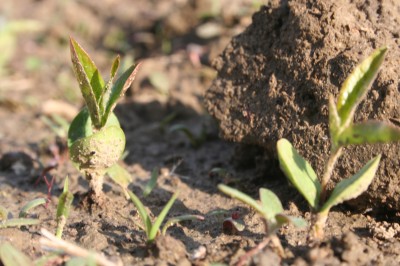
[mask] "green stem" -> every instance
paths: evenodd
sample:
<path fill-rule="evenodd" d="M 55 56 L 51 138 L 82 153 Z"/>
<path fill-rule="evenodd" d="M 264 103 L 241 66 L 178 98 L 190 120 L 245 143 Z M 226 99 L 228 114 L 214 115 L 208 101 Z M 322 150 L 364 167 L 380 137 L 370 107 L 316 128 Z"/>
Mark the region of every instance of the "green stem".
<path fill-rule="evenodd" d="M 56 237 L 60 239 L 62 238 L 63 229 L 66 223 L 66 219 L 67 220 L 65 216 L 63 215 L 58 218 L 59 219 L 58 224 L 56 230 Z"/>
<path fill-rule="evenodd" d="M 328 215 L 329 211 L 327 212 L 323 212 L 317 213 L 313 215 L 312 229 L 310 232 L 312 235 L 312 239 L 309 240 L 315 241 L 319 241 L 323 239 L 324 237 L 324 229 Z"/>
<path fill-rule="evenodd" d="M 333 171 L 333 169 L 336 163 L 342 152 L 342 147 L 338 147 L 331 151 L 331 154 L 325 167 L 325 169 L 321 182 L 321 191 L 320 195 L 319 206 L 322 206 L 326 199 L 327 187 L 329 181 L 330 181 Z"/>

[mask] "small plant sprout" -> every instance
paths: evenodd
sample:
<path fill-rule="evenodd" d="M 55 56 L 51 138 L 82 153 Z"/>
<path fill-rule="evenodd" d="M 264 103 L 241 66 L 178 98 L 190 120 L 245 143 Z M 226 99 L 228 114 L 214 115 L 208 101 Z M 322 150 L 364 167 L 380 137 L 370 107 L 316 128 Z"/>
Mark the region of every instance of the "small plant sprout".
<path fill-rule="evenodd" d="M 90 188 L 89 197 L 96 204 L 101 204 L 104 199 L 102 188 L 104 175 L 111 166 L 115 165 L 120 158 L 125 148 L 125 135 L 121 128 L 118 120 L 113 111 L 119 99 L 130 86 L 134 79 L 138 69 L 138 65 L 131 65 L 114 83 L 113 81 L 119 67 L 120 61 L 120 56 L 116 57 L 111 68 L 109 81 L 105 83 L 93 61 L 80 45 L 71 37 L 70 42 L 71 58 L 74 72 L 79 84 L 82 95 L 85 101 L 86 105 L 71 123 L 68 134 L 68 145 L 72 162 L 76 165 L 79 170 L 83 172 L 89 183 Z"/>
<path fill-rule="evenodd" d="M 284 255 L 283 249 L 280 243 L 279 239 L 276 235 L 276 231 L 285 224 L 291 223 L 297 227 L 302 227 L 306 226 L 306 222 L 302 218 L 294 217 L 284 214 L 284 210 L 279 199 L 272 191 L 262 187 L 259 191 L 260 197 L 260 201 L 255 200 L 246 194 L 238 190 L 222 184 L 218 185 L 218 189 L 224 193 L 246 204 L 254 209 L 262 218 L 265 225 L 265 230 L 268 237 L 258 245 L 255 249 L 245 256 L 241 261 L 243 264 L 243 260 L 247 258 L 263 248 L 270 242 L 274 244 L 281 256 Z"/>
<path fill-rule="evenodd" d="M 161 224 L 162 224 L 171 208 L 178 196 L 179 192 L 175 192 L 165 206 L 159 215 L 153 223 L 151 222 L 151 218 L 145 207 L 138 197 L 132 192 L 128 191 L 129 194 L 132 201 L 136 207 L 143 224 L 142 229 L 145 231 L 148 244 L 152 243 L 160 232 Z M 177 216 L 169 219 L 164 225 L 161 231 L 161 235 L 165 235 L 168 228 L 173 225 L 180 222 L 190 220 L 204 220 L 204 217 L 199 215 L 193 215 L 185 214 L 183 215 Z"/>
<path fill-rule="evenodd" d="M 151 221 L 151 218 L 145 207 L 138 197 L 132 192 L 128 191 L 131 199 L 137 209 L 143 224 L 143 230 L 145 231 L 148 243 L 152 243 L 158 235 L 161 225 L 178 196 L 178 192 L 175 192 L 171 198 L 167 203 L 153 224 Z"/>
<path fill-rule="evenodd" d="M 315 172 L 309 163 L 303 159 L 288 140 L 284 139 L 279 140 L 277 144 L 278 156 L 281 168 L 289 180 L 305 198 L 315 213 L 312 228 L 314 240 L 322 239 L 324 227 L 330 210 L 333 206 L 354 198 L 365 192 L 372 181 L 378 167 L 381 155 L 378 155 L 367 163 L 360 171 L 348 179 L 344 179 L 338 183 L 328 197 L 327 186 L 330 180 L 336 162 L 340 156 L 344 147 L 354 145 L 391 142 L 400 140 L 400 129 L 380 121 L 367 121 L 353 125 L 353 119 L 357 106 L 365 97 L 373 82 L 384 59 L 387 50 L 386 46 L 376 50 L 359 65 L 353 71 L 343 84 L 340 90 L 338 100 L 335 105 L 333 96 L 329 96 L 329 113 L 330 153 L 321 181 L 319 181 Z"/>
<path fill-rule="evenodd" d="M 74 196 L 73 195 L 69 190 L 69 185 L 68 176 L 65 180 L 64 185 L 63 192 L 59 198 L 59 202 L 57 208 L 56 218 L 57 222 L 56 237 L 61 238 L 62 236 L 63 229 L 65 225 L 70 212 L 70 210 Z"/>

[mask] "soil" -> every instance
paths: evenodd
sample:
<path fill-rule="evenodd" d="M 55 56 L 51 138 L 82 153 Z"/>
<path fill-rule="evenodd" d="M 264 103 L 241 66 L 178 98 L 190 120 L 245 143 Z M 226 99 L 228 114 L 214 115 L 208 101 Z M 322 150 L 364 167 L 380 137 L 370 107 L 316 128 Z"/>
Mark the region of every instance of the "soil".
<path fill-rule="evenodd" d="M 49 253 L 39 243 L 41 227 L 55 233 L 57 204 L 65 178 L 69 175 L 70 189 L 74 195 L 73 207 L 63 233 L 63 239 L 89 249 L 102 253 L 111 260 L 122 261 L 124 265 L 207 265 L 212 263 L 235 264 L 240 257 L 264 239 L 264 224 L 256 213 L 246 206 L 217 192 L 217 184 L 224 183 L 237 188 L 257 199 L 260 186 L 271 189 L 280 197 L 287 214 L 304 217 L 309 222 L 311 215 L 304 200 L 286 181 L 278 169 L 275 157 L 268 151 L 275 140 L 270 137 L 268 145 L 251 140 L 239 128 L 231 131 L 230 139 L 245 142 L 237 144 L 219 138 L 218 124 L 203 108 L 204 93 L 208 109 L 222 110 L 217 103 L 211 103 L 210 96 L 221 83 L 226 85 L 227 95 L 221 89 L 211 97 L 221 99 L 241 91 L 232 88 L 262 86 L 268 60 L 261 56 L 265 47 L 281 48 L 275 59 L 283 58 L 274 78 L 268 78 L 271 89 L 278 81 L 293 78 L 293 71 L 305 81 L 302 88 L 311 89 L 319 74 L 306 81 L 304 67 L 298 59 L 312 49 L 297 43 L 297 35 L 304 34 L 310 37 L 309 43 L 317 42 L 307 32 L 308 28 L 316 29 L 323 22 L 327 30 L 346 22 L 338 17 L 333 24 L 332 17 L 342 15 L 335 8 L 342 6 L 343 14 L 352 14 L 352 10 L 366 10 L 360 18 L 375 19 L 364 29 L 368 32 L 385 23 L 388 33 L 397 21 L 386 18 L 385 9 L 396 19 L 396 8 L 388 8 L 389 2 L 380 5 L 378 14 L 371 11 L 373 5 L 347 4 L 344 0 L 336 5 L 322 4 L 319 0 L 307 5 L 300 1 L 288 3 L 269 3 L 251 18 L 258 9 L 253 1 L 239 0 L 209 1 L 180 0 L 172 1 L 96 1 L 41 1 L 19 0 L 0 2 L 1 20 L 7 22 L 20 19 L 31 19 L 42 24 L 38 30 L 17 35 L 9 49 L 10 59 L 2 66 L 0 88 L 0 205 L 8 209 L 10 218 L 16 217 L 24 204 L 36 198 L 47 198 L 48 190 L 43 178 L 55 180 L 47 206 L 40 206 L 30 211 L 29 217 L 41 219 L 39 225 L 0 229 L 0 243 L 8 242 L 34 260 Z M 206 217 L 203 221 L 186 221 L 169 228 L 166 236 L 160 236 L 153 245 L 147 245 L 139 216 L 132 202 L 128 201 L 120 187 L 107 178 L 104 185 L 107 202 L 97 210 L 88 211 L 81 203 L 88 186 L 87 182 L 69 161 L 66 149 L 65 128 L 47 126 L 54 113 L 70 122 L 83 104 L 71 67 L 68 43 L 69 34 L 73 36 L 88 50 L 102 73 L 108 73 L 113 56 L 119 52 L 127 66 L 132 58 L 144 63 L 132 87 L 115 111 L 127 138 L 126 155 L 121 163 L 133 177 L 128 188 L 139 196 L 154 219 L 177 189 L 181 192 L 168 217 L 184 214 L 197 214 Z M 253 257 L 251 263 L 257 265 L 398 265 L 400 261 L 400 227 L 398 218 L 386 205 L 382 212 L 360 212 L 343 205 L 336 208 L 329 214 L 325 242 L 312 246 L 307 243 L 307 228 L 301 229 L 285 226 L 277 232 L 285 252 L 283 258 L 270 245 Z M 336 58 L 328 64 L 336 69 L 328 77 L 342 79 L 363 54 L 372 50 L 371 42 L 391 44 L 383 33 L 381 38 L 373 39 L 367 44 L 353 45 L 363 51 L 362 55 L 349 48 L 338 57 L 320 54 L 321 58 Z M 385 79 L 381 74 L 376 84 L 386 87 L 385 94 L 376 88 L 378 108 L 398 119 L 398 79 L 383 86 Z M 232 234 L 222 231 L 223 219 L 237 212 L 246 225 L 244 231 Z M 160 169 L 157 185 L 149 196 L 143 197 L 142 191 L 155 167 Z M 300 102 L 303 112 L 313 113 L 306 108 L 322 108 L 315 104 L 323 101 L 324 95 L 308 92 L 314 100 Z M 200 144 L 195 147 L 183 132 L 170 131 L 171 127 L 178 124 L 188 126 Z M 258 31 L 260 45 L 256 56 L 252 47 L 237 49 L 231 43 L 239 44 L 247 38 L 252 44 Z M 288 94 L 282 85 L 270 97 L 283 104 L 297 93 Z M 398 149 L 391 154 L 383 146 L 386 165 L 391 163 L 396 170 Z M 306 124 L 325 129 L 317 115 L 313 115 Z M 303 50 L 286 71 L 283 62 L 288 61 L 293 52 Z M 371 105 L 365 104 L 362 113 L 381 118 L 381 113 L 372 112 Z M 268 109 L 268 119 L 276 112 L 300 118 L 294 112 Z M 242 98 L 227 97 L 233 110 Z M 388 94 L 393 96 L 393 106 L 383 109 Z M 293 19 L 301 12 L 310 27 Z M 293 122 L 293 130 L 299 134 L 308 130 Z M 396 172 L 387 183 L 396 192 Z M 314 141 L 299 135 L 297 139 L 307 140 L 307 145 L 315 150 Z M 281 123 L 282 136 L 295 140 Z M 216 64 L 218 75 L 211 66 L 211 61 L 222 53 Z M 328 91 L 335 92 L 340 80 L 328 86 Z M 279 128 L 260 124 L 267 133 Z M 344 46 L 332 36 L 329 45 Z M 224 63 L 230 51 L 241 52 Z M 226 169 L 224 174 L 209 173 L 215 168 Z M 393 78 L 397 70 L 388 67 L 387 75 Z M 251 120 L 254 109 L 235 109 L 247 112 Z M 227 210 L 226 214 L 212 215 L 213 210 Z M 221 122 L 222 135 L 228 136 L 225 124 Z M 250 75 L 261 75 L 255 84 Z M 388 203 L 396 208 L 398 201 L 393 200 Z M 389 56 L 387 65 L 395 63 Z M 230 73 L 224 64 L 231 64 Z M 393 60 L 398 59 L 393 48 Z M 228 74 L 237 80 L 227 80 Z M 246 108 L 257 108 L 253 103 Z M 246 58 L 254 59 L 250 65 Z M 315 71 L 324 71 L 322 66 Z M 286 44 L 280 43 L 282 36 Z M 313 20 L 307 20 L 312 13 Z"/>

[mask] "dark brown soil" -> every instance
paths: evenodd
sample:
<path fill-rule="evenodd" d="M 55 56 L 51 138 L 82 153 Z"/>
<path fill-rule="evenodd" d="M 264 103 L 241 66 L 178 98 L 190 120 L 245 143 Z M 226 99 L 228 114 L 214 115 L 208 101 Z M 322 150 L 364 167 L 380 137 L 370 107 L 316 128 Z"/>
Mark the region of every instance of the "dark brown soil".
<path fill-rule="evenodd" d="M 32 210 L 28 216 L 41 219 L 38 226 L 0 229 L 0 243 L 9 242 L 34 260 L 49 253 L 40 246 L 40 227 L 56 232 L 56 208 L 65 177 L 69 175 L 70 189 L 76 197 L 63 234 L 63 239 L 103 254 L 114 261 L 121 260 L 124 265 L 207 265 L 212 263 L 235 264 L 240 257 L 264 239 L 264 226 L 259 216 L 246 206 L 219 193 L 216 185 L 223 183 L 233 186 L 256 198 L 260 187 L 272 189 L 281 199 L 288 214 L 311 219 L 305 202 L 293 188 L 289 187 L 279 171 L 273 153 L 264 152 L 265 147 L 274 147 L 275 139 L 265 136 L 266 143 L 255 142 L 260 136 L 250 135 L 249 124 L 243 124 L 244 116 L 266 133 L 291 138 L 300 149 L 300 141 L 307 142 L 317 156 L 320 147 L 300 132 L 306 132 L 305 125 L 315 125 L 323 137 L 326 110 L 320 115 L 313 115 L 299 128 L 294 120 L 290 134 L 283 123 L 266 126 L 266 120 L 255 120 L 256 105 L 242 105 L 247 109 L 239 109 L 242 98 L 231 97 L 248 95 L 239 88 L 251 91 L 269 84 L 273 98 L 282 105 L 301 94 L 293 89 L 300 83 L 310 96 L 325 69 L 324 64 L 340 69 L 324 74 L 335 80 L 326 88 L 334 93 L 346 74 L 364 54 L 383 43 L 392 44 L 386 35 L 396 21 L 396 8 L 390 8 L 391 20 L 384 16 L 387 4 L 382 4 L 378 15 L 367 10 L 375 10 L 372 5 L 338 3 L 333 6 L 316 1 L 307 7 L 299 2 L 281 6 L 271 2 L 251 19 L 251 14 L 257 10 L 248 0 L 220 1 L 220 8 L 213 6 L 214 0 L 146 1 L 126 1 L 45 1 L 18 0 L 0 2 L 0 20 L 32 19 L 41 22 L 40 31 L 19 33 L 10 51 L 12 59 L 2 66 L 0 88 L 0 205 L 9 209 L 9 217 L 16 217 L 24 204 L 36 198 L 46 198 L 48 193 L 42 174 L 55 179 L 48 206 L 40 206 Z M 184 214 L 197 214 L 205 216 L 205 221 L 187 221 L 169 228 L 165 237 L 159 237 L 153 245 L 147 245 L 139 216 L 132 202 L 127 200 L 118 185 L 106 178 L 104 189 L 107 200 L 102 208 L 88 212 L 81 200 L 88 188 L 87 182 L 69 161 L 65 149 L 65 130 L 51 130 L 44 121 L 55 113 L 70 122 L 83 103 L 71 67 L 68 44 L 69 35 L 73 36 L 88 50 L 103 73 L 108 73 L 111 60 L 116 53 L 144 62 L 131 90 L 115 110 L 127 137 L 126 155 L 123 164 L 133 177 L 129 189 L 137 194 L 155 218 L 175 191 L 179 190 L 180 194 L 168 217 Z M 398 201 L 388 201 L 381 215 L 363 214 L 341 205 L 330 213 L 326 230 L 326 241 L 314 248 L 307 244 L 307 229 L 296 229 L 291 226 L 283 227 L 278 233 L 286 256 L 282 258 L 269 246 L 253 258 L 253 265 L 397 265 L 400 261 L 400 228 L 398 218 L 387 211 L 387 204 L 398 206 Z M 321 66 L 310 72 L 305 60 L 309 51 L 318 51 L 317 36 L 308 32 L 317 32 L 321 22 L 327 31 L 342 23 L 346 30 L 345 20 L 331 18 L 343 14 L 336 9 L 341 6 L 351 19 L 353 10 L 358 10 L 360 24 L 368 16 L 370 22 L 361 33 L 366 34 L 383 24 L 387 26 L 380 37 L 363 44 L 347 42 L 344 51 L 338 37 L 327 38 L 329 45 L 344 53 L 338 58 L 330 54 L 316 54 L 311 61 L 315 66 L 321 58 Z M 239 123 L 236 129 L 228 125 L 229 115 L 221 124 L 223 134 L 258 146 L 236 144 L 220 139 L 217 122 L 204 111 L 203 96 L 217 74 L 210 66 L 210 61 L 223 51 L 227 44 L 226 50 L 216 64 L 219 74 L 206 98 L 208 109 L 212 91 L 216 100 L 229 99 L 229 103 L 217 102 L 213 116 L 225 109 L 218 104 L 230 105 Z M 383 110 L 398 119 L 398 104 L 384 110 L 389 93 L 394 104 L 398 102 L 398 78 L 391 85 L 381 73 L 376 85 L 378 113 L 365 103 L 361 113 L 381 119 Z M 299 118 L 294 109 L 310 113 L 307 108 L 321 108 L 325 101 L 321 90 L 313 99 L 286 109 L 266 109 L 269 120 L 278 111 L 289 121 L 289 117 Z M 222 220 L 237 211 L 247 226 L 243 232 L 232 235 L 223 233 Z M 198 136 L 204 136 L 202 143 L 194 148 L 184 134 L 168 130 L 175 124 L 185 124 Z M 142 190 L 155 166 L 160 168 L 157 186 L 148 197 L 142 197 Z M 163 73 L 169 85 L 158 89 L 151 81 L 153 73 Z M 391 54 L 385 64 L 387 76 L 394 77 L 389 66 L 395 62 L 397 45 L 392 45 Z M 198 32 L 207 22 L 218 34 L 208 37 Z M 385 165 L 391 163 L 396 166 L 395 156 L 384 147 Z M 215 167 L 227 169 L 227 175 L 208 174 Z M 308 46 L 297 43 L 303 33 L 311 38 Z M 277 68 L 275 77 L 265 62 L 273 62 Z M 387 184 L 393 192 L 398 171 Z M 212 210 L 227 210 L 227 215 L 209 215 Z M 171 114 L 175 118 L 164 126 L 162 121 Z M 296 12 L 305 20 L 308 24 L 295 20 Z M 276 53 L 274 59 L 269 57 L 271 44 Z M 290 82 L 292 93 L 287 92 L 286 82 Z M 240 48 L 247 37 L 249 46 Z M 253 33 L 259 34 L 257 47 Z M 294 72 L 303 82 L 295 81 Z M 310 160 L 311 152 L 303 154 Z M 354 168 L 344 168 L 340 171 L 350 171 Z M 369 159 L 373 153 L 365 151 Z M 378 88 L 385 88 L 386 95 Z M 365 162 L 360 156 L 360 165 Z M 229 62 L 224 59 L 231 55 Z"/>
<path fill-rule="evenodd" d="M 321 176 L 329 147 L 329 142 L 327 126 L 328 116 L 327 102 L 329 94 L 337 96 L 340 86 L 355 65 L 375 49 L 386 44 L 390 49 L 386 60 L 367 98 L 361 105 L 356 113 L 355 121 L 376 120 L 383 120 L 399 126 L 400 110 L 400 73 L 398 67 L 400 63 L 398 22 L 400 18 L 400 7 L 398 1 L 305 1 L 275 1 L 253 16 L 253 23 L 241 34 L 233 38 L 220 57 L 213 62 L 218 72 L 218 76 L 206 94 L 206 105 L 211 114 L 218 119 L 223 137 L 233 141 L 259 145 L 265 147 L 269 157 L 276 158 L 276 141 L 283 137 L 289 139 Z M 374 212 L 391 211 L 395 213 L 400 210 L 400 178 L 400 162 L 397 157 L 400 152 L 400 144 L 348 147 L 339 162 L 334 181 L 353 175 L 367 162 L 380 152 L 383 156 L 377 175 L 367 192 L 351 203 L 364 211 L 372 207 Z"/>

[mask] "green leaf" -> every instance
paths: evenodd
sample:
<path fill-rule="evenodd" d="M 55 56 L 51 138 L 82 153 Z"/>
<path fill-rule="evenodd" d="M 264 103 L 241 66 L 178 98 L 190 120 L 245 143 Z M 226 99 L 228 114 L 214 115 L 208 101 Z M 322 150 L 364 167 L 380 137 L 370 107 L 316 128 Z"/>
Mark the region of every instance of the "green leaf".
<path fill-rule="evenodd" d="M 128 192 L 128 193 L 132 201 L 136 207 L 138 211 L 145 228 L 147 238 L 149 239 L 149 237 L 152 226 L 149 215 L 148 214 L 143 204 L 140 200 L 133 192 L 129 191 Z"/>
<path fill-rule="evenodd" d="M 115 164 L 120 158 L 125 148 L 126 138 L 125 140 L 125 135 L 121 128 L 117 126 L 108 126 L 87 137 L 76 140 L 69 149 L 71 161 L 76 165 L 79 170 L 96 169 L 97 173 L 101 171 L 104 175 L 108 168 Z"/>
<path fill-rule="evenodd" d="M 266 218 L 266 215 L 264 211 L 264 208 L 255 200 L 249 196 L 242 192 L 236 189 L 230 187 L 223 184 L 218 184 L 218 189 L 225 194 L 230 196 L 248 205 L 254 209 L 261 215 Z"/>
<path fill-rule="evenodd" d="M 295 227 L 302 228 L 307 226 L 307 223 L 303 218 L 290 216 L 280 213 L 281 214 L 277 214 L 275 218 L 277 218 L 276 219 L 280 226 L 281 225 L 288 223 L 293 224 Z"/>
<path fill-rule="evenodd" d="M 317 209 L 318 207 L 319 196 L 321 191 L 321 186 L 318 180 L 315 172 L 309 163 L 304 159 L 300 155 L 288 140 L 284 139 L 280 139 L 277 144 L 278 156 L 280 164 L 280 167 L 286 176 L 289 180 L 304 197 L 308 202 L 313 209 Z"/>
<path fill-rule="evenodd" d="M 104 82 L 101 77 L 99 73 L 97 68 L 92 61 L 89 56 L 79 45 L 73 38 L 70 38 L 71 61 L 72 61 L 74 71 L 80 87 L 82 95 L 85 100 L 87 106 L 94 126 L 97 128 L 101 128 L 101 116 L 99 106 L 99 100 L 103 90 Z"/>
<path fill-rule="evenodd" d="M 105 85 L 104 81 L 99 73 L 98 69 L 93 61 L 85 50 L 71 37 L 70 40 L 71 45 L 71 49 L 73 49 L 74 56 L 76 55 L 79 62 L 82 65 L 84 73 L 85 73 L 93 89 L 94 94 L 97 101 L 98 102 L 103 92 L 104 85 Z"/>
<path fill-rule="evenodd" d="M 130 173 L 122 166 L 117 163 L 116 163 L 107 170 L 107 175 L 116 183 L 122 188 L 124 193 L 127 198 L 129 198 L 129 195 L 127 191 L 128 185 L 132 182 L 132 178 Z"/>
<path fill-rule="evenodd" d="M 378 167 L 381 156 L 379 155 L 373 159 L 368 162 L 360 171 L 353 176 L 347 179 L 342 180 L 337 184 L 329 198 L 318 212 L 322 213 L 328 213 L 330 209 L 334 206 L 343 202 L 357 197 L 365 191 L 367 190 L 374 177 Z"/>
<path fill-rule="evenodd" d="M 26 218 L 27 215 L 29 210 L 34 208 L 38 206 L 46 203 L 46 199 L 44 198 L 40 198 L 33 200 L 24 205 L 21 210 L 19 214 L 19 218 Z"/>
<path fill-rule="evenodd" d="M 105 125 L 107 122 L 109 114 L 113 111 L 116 105 L 118 100 L 126 91 L 131 85 L 135 77 L 140 66 L 140 64 L 136 64 L 138 65 L 133 65 L 120 76 L 115 83 L 112 88 L 111 91 L 109 98 L 107 102 L 105 102 L 105 110 L 104 114 L 102 118 L 102 125 Z"/>
<path fill-rule="evenodd" d="M 87 137 L 92 135 L 93 133 L 92 121 L 89 114 L 88 110 L 85 106 L 78 114 L 74 119 L 71 124 L 68 131 L 68 147 L 70 148 L 74 142 L 78 140 L 79 139 Z M 115 126 L 120 127 L 120 124 L 117 117 L 112 113 L 105 126 Z"/>
<path fill-rule="evenodd" d="M 159 176 L 159 170 L 156 166 L 153 170 L 149 181 L 147 182 L 143 191 L 143 196 L 146 197 L 149 195 L 156 185 L 157 184 L 157 180 Z"/>
<path fill-rule="evenodd" d="M 29 258 L 24 254 L 15 248 L 10 244 L 6 242 L 0 245 L 0 257 L 1 261 L 4 266 L 26 266 L 33 265 L 33 264 L 30 258 Z"/>
<path fill-rule="evenodd" d="M 120 56 L 118 55 L 114 60 L 114 61 L 111 68 L 110 75 L 110 79 L 106 85 L 104 89 L 104 91 L 100 98 L 99 105 L 101 109 L 102 114 L 104 114 L 104 113 L 106 106 L 105 106 L 109 99 L 111 92 L 111 87 L 113 83 L 114 78 L 118 70 L 120 63 Z"/>
<path fill-rule="evenodd" d="M 338 136 L 338 143 L 343 146 L 354 144 L 359 145 L 359 144 L 388 143 L 386 142 L 400 141 L 400 128 L 378 121 L 368 121 L 363 123 L 350 125 Z"/>
<path fill-rule="evenodd" d="M 348 77 L 343 84 L 340 91 L 337 104 L 337 108 L 342 125 L 348 126 L 352 121 L 354 113 L 356 109 L 359 104 L 363 99 L 370 88 L 377 74 L 380 67 L 383 62 L 387 49 L 386 47 L 381 47 L 375 51 L 353 70 L 353 71 Z"/>
<path fill-rule="evenodd" d="M 284 211 L 281 202 L 277 196 L 272 191 L 265 188 L 261 188 L 259 191 L 261 204 L 263 209 L 266 216 L 267 221 L 270 221 L 274 219 L 276 215 L 283 212 Z"/>
<path fill-rule="evenodd" d="M 35 225 L 40 223 L 40 221 L 39 219 L 21 218 L 12 218 L 14 219 L 9 219 L 5 221 L 0 222 L 0 228 L 16 227 L 32 225 Z"/>
<path fill-rule="evenodd" d="M 153 225 L 150 231 L 150 233 L 148 239 L 149 242 L 152 242 L 155 238 L 156 237 L 160 227 L 162 223 L 166 217 L 168 213 L 178 196 L 179 192 L 175 192 L 171 198 L 165 206 L 161 212 L 158 216 Z"/>

